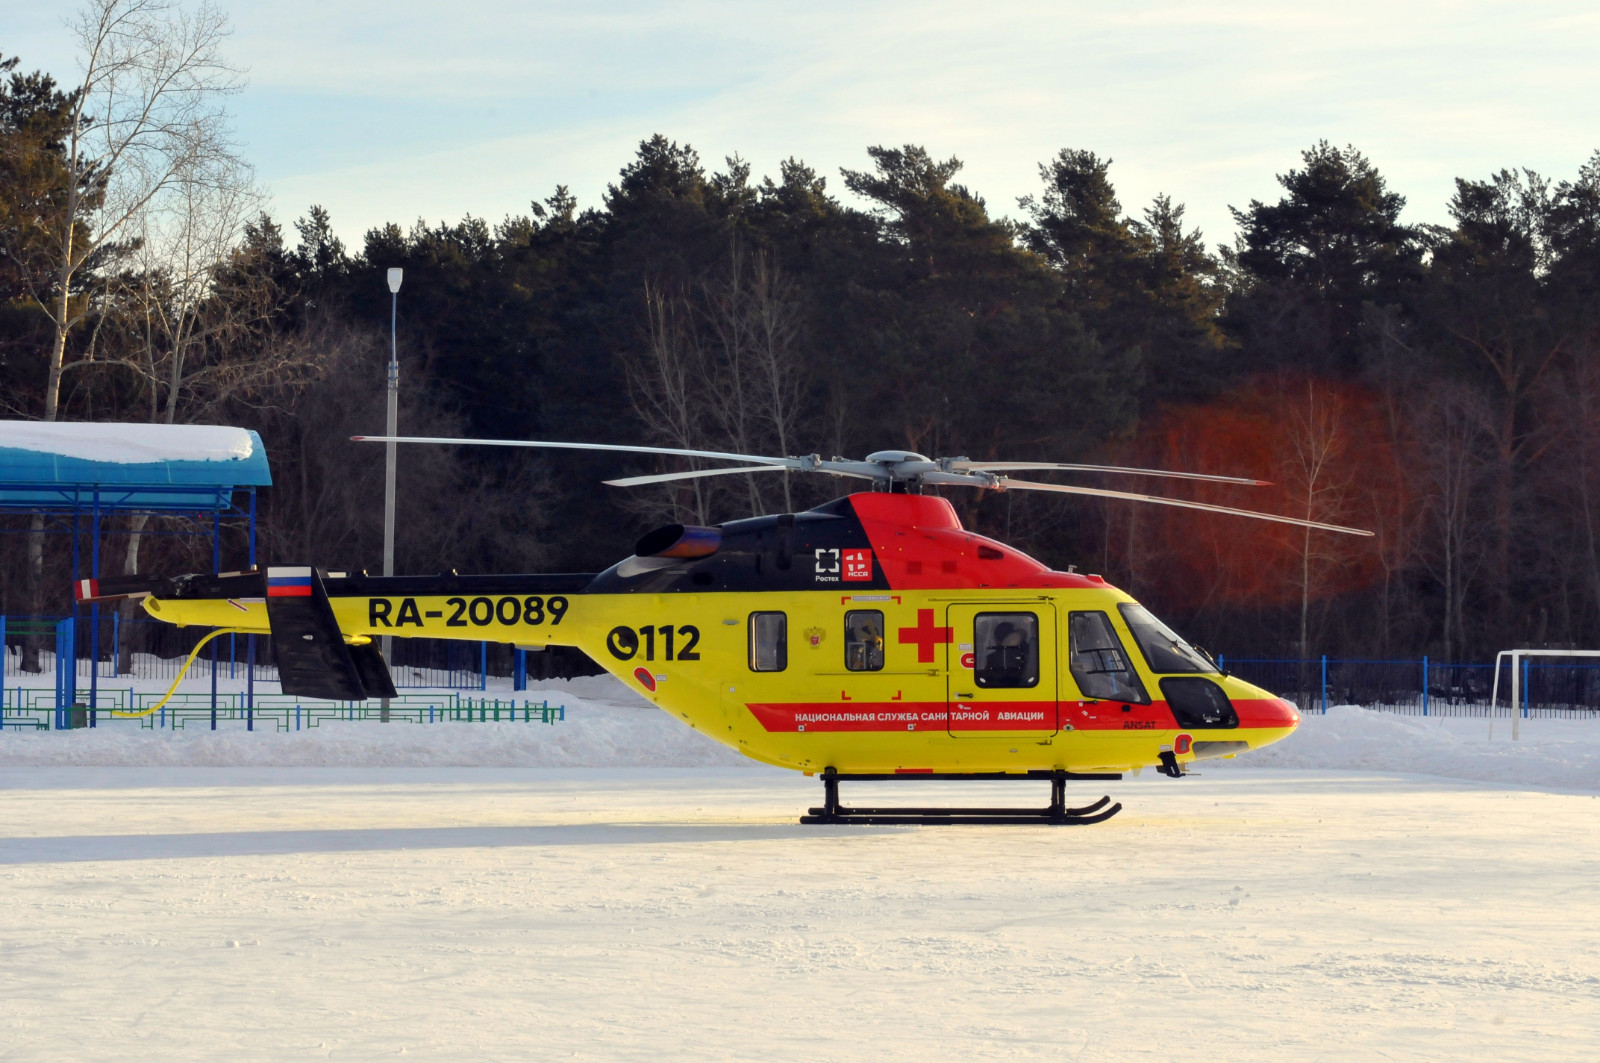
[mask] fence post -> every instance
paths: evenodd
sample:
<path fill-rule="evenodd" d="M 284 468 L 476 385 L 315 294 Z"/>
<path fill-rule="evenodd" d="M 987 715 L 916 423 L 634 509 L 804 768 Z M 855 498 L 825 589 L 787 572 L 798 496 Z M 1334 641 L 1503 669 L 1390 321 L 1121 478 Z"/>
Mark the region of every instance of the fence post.
<path fill-rule="evenodd" d="M 6 616 L 0 613 L 0 731 L 3 731 L 4 724 L 5 686 L 5 670 L 9 659 L 5 641 L 6 625 Z"/>
<path fill-rule="evenodd" d="M 76 642 L 75 621 L 74 617 L 67 617 L 58 623 L 56 640 L 57 720 L 58 729 L 71 729 L 71 710 L 76 700 Z"/>
<path fill-rule="evenodd" d="M 214 639 L 210 643 L 211 697 L 211 729 L 216 730 L 218 683 L 218 673 L 219 651 L 218 641 Z"/>
<path fill-rule="evenodd" d="M 514 691 L 521 691 L 526 690 L 526 650 L 518 648 L 514 652 L 514 680 L 513 687 Z"/>
<path fill-rule="evenodd" d="M 1326 715 L 1327 709 L 1327 659 L 1326 655 L 1322 655 L 1321 660 L 1321 714 Z"/>
<path fill-rule="evenodd" d="M 1429 658 L 1425 655 L 1422 660 L 1423 683 L 1422 684 L 1422 713 L 1425 718 L 1429 713 Z"/>
<path fill-rule="evenodd" d="M 487 687 L 487 640 L 480 643 L 480 691 L 486 691 Z"/>

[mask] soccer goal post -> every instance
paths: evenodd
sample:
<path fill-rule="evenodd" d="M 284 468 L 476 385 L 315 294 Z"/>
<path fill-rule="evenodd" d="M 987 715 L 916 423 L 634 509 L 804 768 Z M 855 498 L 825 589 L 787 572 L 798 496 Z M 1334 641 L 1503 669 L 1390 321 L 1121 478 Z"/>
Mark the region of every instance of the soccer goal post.
<path fill-rule="evenodd" d="M 1535 657 L 1577 657 L 1600 658 L 1600 650 L 1516 649 L 1499 651 L 1496 657 L 1490 709 L 1490 718 L 1492 722 L 1497 703 L 1501 661 L 1507 657 L 1511 659 L 1509 704 L 1512 724 L 1512 740 L 1520 740 L 1520 727 L 1522 696 L 1522 667 L 1524 659 Z"/>

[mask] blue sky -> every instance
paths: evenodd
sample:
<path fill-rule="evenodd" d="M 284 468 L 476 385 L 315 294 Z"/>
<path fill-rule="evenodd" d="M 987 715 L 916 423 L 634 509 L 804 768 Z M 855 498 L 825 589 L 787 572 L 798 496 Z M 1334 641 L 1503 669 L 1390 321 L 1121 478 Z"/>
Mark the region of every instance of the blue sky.
<path fill-rule="evenodd" d="M 1319 137 L 1360 147 L 1409 200 L 1408 221 L 1442 221 L 1453 179 L 1520 165 L 1568 178 L 1600 145 L 1600 5 L 1574 2 L 1291 2 L 1287 0 L 1113 3 L 926 0 L 648 3 L 323 0 L 234 0 L 231 56 L 249 70 L 250 87 L 233 102 L 240 138 L 285 221 L 320 202 L 348 241 L 382 221 L 455 220 L 467 212 L 496 221 L 564 183 L 592 206 L 641 140 L 656 131 L 692 144 L 710 165 L 737 151 L 763 175 L 789 154 L 805 159 L 842 195 L 839 167 L 864 168 L 867 145 L 914 143 L 967 162 L 961 179 L 999 214 L 1017 214 L 1015 198 L 1038 189 L 1037 164 L 1067 145 L 1114 158 L 1113 175 L 1125 209 L 1136 212 L 1157 192 L 1174 196 L 1213 243 L 1233 238 L 1226 207 L 1276 195 L 1274 179 Z M 0 51 L 69 79 L 76 62 L 64 23 L 74 4 L 0 0 Z"/>

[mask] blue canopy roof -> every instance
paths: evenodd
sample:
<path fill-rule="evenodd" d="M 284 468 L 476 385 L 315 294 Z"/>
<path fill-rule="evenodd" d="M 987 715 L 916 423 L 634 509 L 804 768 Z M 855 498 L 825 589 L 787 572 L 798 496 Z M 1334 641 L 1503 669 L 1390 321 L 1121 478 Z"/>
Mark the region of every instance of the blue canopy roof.
<path fill-rule="evenodd" d="M 0 511 L 154 511 L 177 512 L 224 511 L 230 508 L 235 488 L 270 485 L 271 479 L 265 448 L 255 431 L 222 426 L 0 421 Z"/>

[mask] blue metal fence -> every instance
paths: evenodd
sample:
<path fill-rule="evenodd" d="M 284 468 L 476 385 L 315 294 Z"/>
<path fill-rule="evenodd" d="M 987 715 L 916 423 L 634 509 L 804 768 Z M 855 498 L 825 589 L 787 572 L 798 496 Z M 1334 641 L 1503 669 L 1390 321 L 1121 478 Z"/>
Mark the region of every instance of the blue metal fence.
<path fill-rule="evenodd" d="M 327 721 L 380 721 L 386 723 L 504 722 L 553 724 L 565 720 L 565 706 L 527 699 L 474 697 L 456 692 L 401 695 L 384 707 L 377 702 L 343 702 L 306 699 L 288 695 L 262 695 L 250 703 L 239 693 L 221 693 L 214 702 L 205 694 L 180 694 L 156 708 L 163 695 L 124 688 L 101 689 L 97 708 L 56 702 L 54 691 L 13 689 L 13 704 L 0 707 L 0 730 L 63 730 L 109 726 L 181 730 L 192 724 L 208 725 L 211 730 L 240 725 L 247 731 L 262 729 L 285 731 L 315 728 Z M 110 713 L 154 709 L 149 716 L 119 719 Z"/>
<path fill-rule="evenodd" d="M 1322 657 L 1310 659 L 1263 659 L 1219 658 L 1219 662 L 1231 674 L 1296 703 L 1302 712 L 1325 713 L 1330 705 L 1352 704 L 1405 714 L 1427 716 L 1488 716 L 1496 669 L 1493 663 L 1437 663 L 1426 657 L 1409 660 L 1338 659 Z M 1524 717 L 1600 714 L 1600 663 L 1549 663 L 1523 660 L 1520 709 Z M 1509 710 L 1510 664 L 1502 664 L 1500 713 Z"/>

